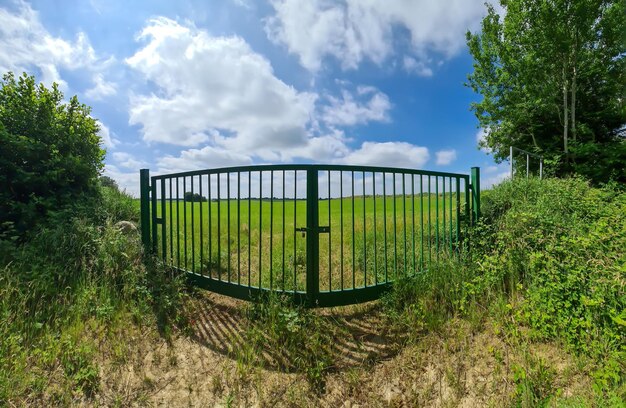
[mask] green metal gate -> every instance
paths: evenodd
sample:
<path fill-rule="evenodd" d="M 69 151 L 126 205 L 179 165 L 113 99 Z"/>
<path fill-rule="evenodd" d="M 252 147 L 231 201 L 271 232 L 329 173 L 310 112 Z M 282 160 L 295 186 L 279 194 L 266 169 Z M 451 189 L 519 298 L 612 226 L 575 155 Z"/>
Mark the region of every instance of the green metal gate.
<path fill-rule="evenodd" d="M 240 299 L 250 299 L 263 292 L 274 291 L 291 295 L 296 301 L 311 307 L 345 305 L 376 299 L 397 279 L 426 269 L 443 254 L 454 255 L 462 251 L 464 230 L 480 215 L 479 168 L 472 168 L 471 175 L 406 169 L 364 166 L 302 165 L 265 165 L 211 169 L 150 177 L 148 169 L 141 170 L 141 231 L 144 245 L 168 267 L 186 273 L 191 284 Z"/>

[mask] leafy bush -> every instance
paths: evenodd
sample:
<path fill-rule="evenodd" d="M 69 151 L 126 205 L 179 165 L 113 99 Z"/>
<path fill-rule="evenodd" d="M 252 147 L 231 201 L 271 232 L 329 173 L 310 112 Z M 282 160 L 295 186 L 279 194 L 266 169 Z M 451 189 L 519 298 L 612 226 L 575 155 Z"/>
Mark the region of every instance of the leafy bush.
<path fill-rule="evenodd" d="M 34 77 L 24 74 L 16 80 L 12 73 L 7 73 L 0 82 L 0 186 L 0 232 L 22 235 L 33 227 L 48 219 L 49 214 L 63 210 L 96 195 L 99 174 L 103 167 L 104 151 L 100 146 L 97 121 L 90 116 L 90 107 L 80 103 L 74 95 L 68 103 L 63 103 L 63 95 L 55 83 L 50 90 L 41 84 L 36 85 Z"/>
<path fill-rule="evenodd" d="M 591 187 L 588 182 L 580 178 L 539 180 L 521 178 L 503 183 L 483 194 L 481 221 L 470 232 L 471 251 L 461 260 L 445 259 L 413 277 L 399 281 L 382 301 L 392 324 L 408 335 L 408 340 L 418 339 L 424 331 L 437 329 L 442 323 L 456 315 L 478 319 L 484 311 L 496 317 L 504 303 L 507 315 L 514 317 L 516 335 L 520 334 L 520 322 L 526 327 L 531 339 L 558 341 L 575 353 L 590 362 L 588 366 L 602 401 L 609 403 L 626 399 L 626 250 L 626 194 L 613 183 L 600 189 Z M 518 397 L 531 405 L 545 403 L 551 394 L 548 373 L 540 363 L 536 370 L 514 372 Z"/>
<path fill-rule="evenodd" d="M 483 224 L 472 238 L 477 259 L 475 278 L 466 284 L 469 290 L 479 293 L 488 291 L 509 293 L 518 290 L 522 300 L 515 314 L 532 329 L 536 338 L 562 340 L 571 350 L 596 360 L 606 382 L 600 388 L 607 389 L 626 386 L 623 374 L 626 370 L 626 328 L 621 317 L 626 312 L 626 291 L 624 278 L 626 270 L 626 196 L 610 186 L 601 189 L 593 188 L 581 178 L 560 179 L 518 179 L 506 182 L 483 195 Z"/>
<path fill-rule="evenodd" d="M 97 208 L 67 211 L 69 218 L 61 222 L 49 222 L 23 243 L 8 245 L 0 256 L 0 339 L 0 405 L 13 401 L 20 405 L 30 398 L 59 405 L 71 405 L 76 392 L 90 396 L 97 390 L 100 381 L 96 359 L 101 346 L 94 343 L 95 327 L 114 331 L 119 325 L 126 326 L 129 318 L 142 322 L 158 323 L 163 332 L 169 332 L 169 325 L 175 320 L 183 292 L 182 280 L 172 278 L 159 266 L 145 259 L 139 233 L 125 234 L 114 225 L 120 219 L 137 219 L 138 215 L 130 197 L 116 190 L 103 187 L 102 200 Z M 54 373 L 62 373 L 62 377 L 49 381 L 45 380 Z"/>

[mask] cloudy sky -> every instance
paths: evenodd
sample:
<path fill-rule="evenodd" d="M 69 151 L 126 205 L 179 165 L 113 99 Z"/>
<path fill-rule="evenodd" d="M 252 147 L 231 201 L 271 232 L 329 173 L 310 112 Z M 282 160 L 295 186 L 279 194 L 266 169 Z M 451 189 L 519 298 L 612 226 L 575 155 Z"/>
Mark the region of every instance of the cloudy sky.
<path fill-rule="evenodd" d="M 468 105 L 479 97 L 463 84 L 473 65 L 465 43 L 465 31 L 476 31 L 485 12 L 484 0 L 346 0 L 278 0 L 266 2 L 243 0 L 129 2 L 113 0 L 69 1 L 41 1 L 0 0 L 0 71 L 29 72 L 48 85 L 57 81 L 67 98 L 75 94 L 93 109 L 92 115 L 100 121 L 103 144 L 107 148 L 106 172 L 130 192 L 137 192 L 139 168 L 149 168 L 154 174 L 256 163 L 335 163 L 385 165 L 467 173 L 471 166 L 481 166 L 485 185 L 504 178 L 506 166 L 496 166 L 488 154 L 478 149 L 477 141 L 482 132 Z"/>

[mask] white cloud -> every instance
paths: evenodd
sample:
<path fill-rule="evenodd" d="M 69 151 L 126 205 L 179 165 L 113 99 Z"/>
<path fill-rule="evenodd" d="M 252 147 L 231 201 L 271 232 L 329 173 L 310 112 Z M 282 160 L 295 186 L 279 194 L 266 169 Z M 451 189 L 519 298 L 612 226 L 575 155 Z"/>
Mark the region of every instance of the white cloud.
<path fill-rule="evenodd" d="M 120 170 L 117 166 L 110 164 L 106 164 L 104 169 L 103 174 L 110 177 L 116 181 L 121 189 L 134 196 L 139 198 L 139 171 L 133 172 L 127 172 Z"/>
<path fill-rule="evenodd" d="M 83 32 L 79 32 L 74 40 L 70 41 L 51 35 L 40 22 L 38 14 L 26 2 L 16 1 L 15 10 L 11 11 L 7 8 L 0 8 L 0 72 L 13 71 L 18 74 L 23 71 L 34 73 L 33 69 L 38 70 L 40 74 L 39 80 L 49 86 L 54 82 L 58 83 L 62 91 L 67 90 L 67 84 L 60 75 L 60 69 L 75 70 L 81 68 L 87 68 L 93 71 L 97 70 L 101 62 L 98 58 L 87 37 Z"/>
<path fill-rule="evenodd" d="M 266 33 L 273 42 L 285 45 L 291 53 L 298 55 L 301 65 L 314 72 L 320 69 L 324 58 L 329 56 L 338 59 L 344 69 L 355 69 L 366 58 L 380 65 L 388 56 L 394 53 L 394 27 L 408 31 L 411 44 L 411 54 L 425 64 L 430 62 L 426 54 L 434 52 L 448 58 L 454 55 L 465 45 L 465 30 L 478 28 L 480 19 L 485 12 L 484 0 L 451 0 L 446 2 L 427 0 L 349 0 L 341 1 L 313 0 L 304 2 L 297 0 L 273 0 L 272 4 L 275 13 L 266 19 Z M 408 64 L 419 68 L 418 73 L 427 74 L 429 68 L 409 60 Z"/>
<path fill-rule="evenodd" d="M 100 72 L 94 76 L 94 80 L 95 84 L 93 88 L 88 89 L 85 93 L 87 97 L 92 99 L 99 100 L 105 97 L 114 95 L 116 92 L 116 86 L 114 83 L 105 81 L 103 76 Z"/>
<path fill-rule="evenodd" d="M 489 166 L 483 169 L 482 168 L 481 181 L 481 189 L 489 189 L 510 177 L 510 171 L 508 163 L 504 163 L 497 165 L 493 166 Z"/>
<path fill-rule="evenodd" d="M 385 166 L 403 168 L 411 168 L 418 169 L 423 167 L 429 159 L 429 150 L 425 147 L 417 146 L 404 142 L 364 142 L 360 149 L 351 152 L 344 157 L 339 161 L 346 164 L 378 166 Z"/>
<path fill-rule="evenodd" d="M 387 95 L 373 87 L 359 86 L 357 89 L 357 94 L 362 97 L 371 95 L 368 101 L 361 101 L 355 100 L 354 96 L 346 90 L 342 90 L 342 94 L 341 98 L 329 96 L 330 105 L 324 106 L 322 115 L 322 119 L 327 125 L 350 126 L 360 124 L 364 124 L 371 121 L 379 121 L 383 122 L 389 120 L 388 113 L 392 105 Z"/>
<path fill-rule="evenodd" d="M 480 149 L 481 150 L 487 153 L 491 153 L 491 149 L 486 145 L 486 138 L 488 134 L 489 130 L 487 129 L 481 128 L 477 131 L 476 136 L 476 141 Z"/>
<path fill-rule="evenodd" d="M 451 164 L 454 160 L 456 160 L 457 155 L 456 150 L 452 149 L 448 150 L 442 150 L 435 153 L 436 157 L 436 164 L 439 165 L 447 165 Z"/>
<path fill-rule="evenodd" d="M 289 161 L 292 157 L 296 157 L 321 162 L 329 162 L 343 157 L 351 151 L 346 145 L 346 139 L 344 133 L 337 129 L 332 129 L 329 134 L 309 138 L 306 145 L 288 150 L 283 153 L 283 161 Z"/>
<path fill-rule="evenodd" d="M 106 148 L 114 148 L 120 141 L 111 136 L 111 132 L 109 128 L 105 124 L 100 121 L 97 121 L 98 125 L 100 129 L 98 133 L 101 139 L 102 145 Z"/>
<path fill-rule="evenodd" d="M 126 152 L 114 152 L 112 155 L 113 159 L 122 167 L 132 170 L 138 171 L 138 170 L 147 166 L 147 165 L 144 161 L 138 160 L 131 154 Z"/>
<path fill-rule="evenodd" d="M 412 57 L 408 56 L 404 56 L 403 61 L 403 66 L 407 72 L 415 74 L 422 77 L 431 77 L 433 74 L 433 70 L 429 67 L 427 62 L 419 61 Z"/>
<path fill-rule="evenodd" d="M 159 159 L 157 163 L 160 173 L 169 173 L 210 168 L 214 168 L 252 164 L 252 160 L 250 156 L 210 146 L 207 146 L 200 149 L 191 149 L 182 151 L 178 157 L 169 155 Z"/>
<path fill-rule="evenodd" d="M 268 60 L 252 50 L 244 40 L 238 37 L 214 37 L 192 25 L 183 25 L 166 18 L 158 18 L 150 20 L 138 38 L 146 42 L 145 46 L 125 61 L 158 87 L 158 94 L 136 95 L 130 97 L 130 123 L 140 125 L 144 140 L 187 146 L 210 143 L 239 154 L 253 154 L 270 158 L 281 150 L 307 145 L 306 128 L 314 109 L 316 94 L 299 92 L 276 77 Z"/>

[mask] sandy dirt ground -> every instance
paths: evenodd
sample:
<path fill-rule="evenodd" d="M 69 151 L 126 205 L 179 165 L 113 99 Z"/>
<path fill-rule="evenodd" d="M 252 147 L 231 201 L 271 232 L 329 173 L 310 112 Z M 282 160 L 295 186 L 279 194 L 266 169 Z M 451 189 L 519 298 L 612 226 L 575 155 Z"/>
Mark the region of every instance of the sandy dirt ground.
<path fill-rule="evenodd" d="M 565 395 L 576 393 L 576 386 L 584 383 L 585 379 L 573 378 L 572 361 L 555 347 L 542 344 L 523 351 L 517 344 L 509 344 L 488 325 L 474 329 L 465 321 L 451 321 L 438 333 L 431 333 L 409 346 L 401 346 L 396 336 L 386 331 L 379 306 L 375 303 L 320 311 L 345 330 L 346 335 L 336 341 L 333 352 L 335 364 L 325 378 L 325 384 L 321 389 L 310 385 L 303 373 L 283 372 L 256 366 L 247 366 L 233 357 L 242 343 L 242 302 L 208 293 L 189 303 L 192 333 L 175 334 L 169 343 L 153 331 L 137 332 L 127 339 L 128 348 L 123 359 L 102 358 L 100 392 L 89 404 L 105 406 L 204 407 L 222 406 L 255 407 L 303 406 L 308 407 L 411 407 L 418 406 L 449 407 L 508 406 L 516 390 L 513 374 L 515 367 L 524 367 L 526 355 L 542 359 L 555 373 L 555 382 Z M 266 359 L 281 358 L 268 352 Z"/>

